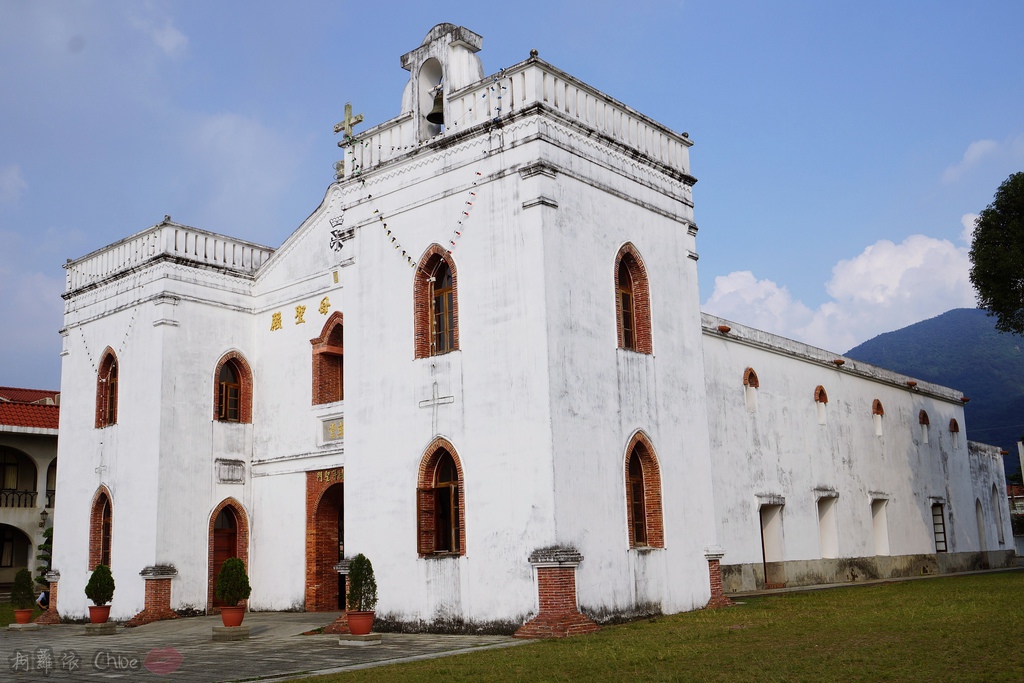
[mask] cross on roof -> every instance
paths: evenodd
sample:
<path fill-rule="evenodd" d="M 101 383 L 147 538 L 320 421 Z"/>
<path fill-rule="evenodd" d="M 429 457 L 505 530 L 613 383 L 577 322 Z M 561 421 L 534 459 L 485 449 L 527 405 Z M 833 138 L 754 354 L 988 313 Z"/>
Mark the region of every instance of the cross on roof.
<path fill-rule="evenodd" d="M 335 125 L 333 130 L 335 134 L 344 130 L 346 136 L 350 137 L 352 134 L 352 127 L 357 124 L 361 123 L 363 120 L 363 115 L 359 114 L 353 117 L 352 112 L 352 107 L 351 103 L 345 103 L 345 118 L 340 122 Z"/>

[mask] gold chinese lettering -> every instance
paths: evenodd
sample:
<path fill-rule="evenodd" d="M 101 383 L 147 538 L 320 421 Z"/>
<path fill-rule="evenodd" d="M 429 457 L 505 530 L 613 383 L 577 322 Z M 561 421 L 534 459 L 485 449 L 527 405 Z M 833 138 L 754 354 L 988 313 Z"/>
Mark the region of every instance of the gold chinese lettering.
<path fill-rule="evenodd" d="M 325 296 L 321 301 L 319 305 L 319 313 L 323 315 L 329 314 L 330 307 L 330 303 L 329 298 Z"/>
<path fill-rule="evenodd" d="M 273 331 L 282 329 L 282 315 L 279 311 L 272 314 L 272 320 L 270 330 Z"/>
<path fill-rule="evenodd" d="M 295 309 L 295 324 L 301 324 L 305 322 L 304 317 L 303 318 L 306 308 L 304 305 L 298 305 Z"/>

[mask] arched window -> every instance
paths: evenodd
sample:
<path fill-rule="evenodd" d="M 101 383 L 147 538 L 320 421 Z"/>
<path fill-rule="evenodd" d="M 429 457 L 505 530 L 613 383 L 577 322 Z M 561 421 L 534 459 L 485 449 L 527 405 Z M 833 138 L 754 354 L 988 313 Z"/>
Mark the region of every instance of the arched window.
<path fill-rule="evenodd" d="M 48 466 L 46 478 L 46 507 L 51 508 L 55 505 L 56 472 L 57 460 L 55 457 Z"/>
<path fill-rule="evenodd" d="M 929 444 L 928 433 L 928 428 L 930 424 L 929 416 L 926 411 L 922 409 L 919 413 L 919 421 L 921 432 L 921 440 L 923 444 Z"/>
<path fill-rule="evenodd" d="M 445 440 L 440 438 L 435 440 L 421 462 L 417 494 L 418 552 L 420 556 L 439 554 L 465 555 L 465 505 L 462 487 L 462 475 L 461 466 L 453 447 Z"/>
<path fill-rule="evenodd" d="M 458 318 L 458 281 L 456 268 L 450 254 L 438 245 L 432 245 L 423 256 L 416 271 L 414 286 L 414 358 L 420 358 L 448 353 L 459 349 Z"/>
<path fill-rule="evenodd" d="M 827 394 L 822 385 L 818 385 L 814 391 L 814 399 L 816 407 L 818 422 L 821 425 L 826 424 L 826 406 L 828 402 Z"/>
<path fill-rule="evenodd" d="M 250 366 L 239 352 L 231 351 L 220 358 L 215 369 L 214 382 L 214 420 L 224 422 L 252 423 L 252 390 L 253 384 Z"/>
<path fill-rule="evenodd" d="M 882 419 L 884 415 L 884 409 L 881 403 L 878 399 L 874 399 L 872 405 L 872 413 L 874 429 L 876 436 L 881 436 L 883 432 L 882 429 Z"/>
<path fill-rule="evenodd" d="M 112 524 L 112 505 L 110 495 L 105 487 L 101 487 L 94 498 L 90 519 L 89 560 L 89 569 L 92 570 L 100 564 L 111 566 Z"/>
<path fill-rule="evenodd" d="M 644 547 L 663 548 L 664 544 L 660 482 L 660 470 L 651 445 L 645 436 L 638 432 L 633 438 L 627 451 L 625 476 L 628 535 L 630 548 Z"/>
<path fill-rule="evenodd" d="M 108 347 L 101 359 L 97 378 L 96 401 L 95 428 L 101 428 L 115 424 L 117 420 L 118 388 L 118 362 L 113 351 Z"/>
<path fill-rule="evenodd" d="M 0 509 L 7 508 L 31 508 L 37 505 L 37 472 L 35 461 L 28 455 L 18 450 L 0 446 Z"/>
<path fill-rule="evenodd" d="M 653 354 L 649 285 L 645 267 L 640 255 L 632 244 L 627 243 L 620 249 L 615 261 L 615 280 L 618 347 L 648 354 Z"/>
<path fill-rule="evenodd" d="M 330 315 L 323 328 L 320 336 L 310 341 L 313 347 L 312 394 L 312 405 L 318 405 L 344 400 L 344 344 L 343 317 L 340 312 L 335 312 Z"/>
<path fill-rule="evenodd" d="M 958 436 L 960 429 L 957 421 L 955 418 L 951 418 L 949 425 L 949 431 L 952 437 L 953 446 L 956 447 L 958 446 Z"/>
<path fill-rule="evenodd" d="M 749 367 L 744 370 L 743 379 L 745 398 L 747 410 L 751 412 L 756 412 L 757 408 L 757 390 L 759 387 L 759 381 L 754 369 Z"/>

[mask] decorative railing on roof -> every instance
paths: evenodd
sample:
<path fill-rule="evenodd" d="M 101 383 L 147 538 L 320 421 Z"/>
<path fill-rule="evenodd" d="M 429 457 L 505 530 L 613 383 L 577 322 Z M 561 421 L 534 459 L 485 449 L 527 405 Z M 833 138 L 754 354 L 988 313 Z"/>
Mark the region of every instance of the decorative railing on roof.
<path fill-rule="evenodd" d="M 459 133 L 475 126 L 536 104 L 546 105 L 587 127 L 670 167 L 685 173 L 689 172 L 688 148 L 692 144 L 687 138 L 540 60 L 530 59 L 448 96 L 445 131 L 433 140 Z M 408 113 L 354 136 L 357 143 L 345 147 L 345 176 L 351 176 L 354 170 L 365 171 L 429 142 L 417 142 L 418 122 Z"/>
<path fill-rule="evenodd" d="M 164 256 L 174 257 L 243 274 L 255 273 L 272 254 L 274 250 L 263 246 L 174 223 L 165 222 L 66 264 L 66 291 L 71 291 L 98 282 L 118 273 L 129 270 L 147 261 Z"/>

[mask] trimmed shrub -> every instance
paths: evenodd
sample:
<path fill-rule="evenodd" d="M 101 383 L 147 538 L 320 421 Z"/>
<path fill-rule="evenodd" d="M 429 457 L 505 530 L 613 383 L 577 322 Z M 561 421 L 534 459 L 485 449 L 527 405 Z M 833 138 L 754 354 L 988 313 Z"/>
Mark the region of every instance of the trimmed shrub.
<path fill-rule="evenodd" d="M 217 598 L 232 606 L 237 606 L 238 602 L 248 598 L 252 592 L 244 564 L 240 558 L 228 558 L 223 564 L 217 578 L 215 589 Z"/>
<path fill-rule="evenodd" d="M 353 611 L 374 611 L 377 601 L 377 588 L 373 568 L 370 560 L 360 553 L 351 560 L 348 577 L 349 583 L 349 589 L 347 597 L 349 609 Z"/>
<path fill-rule="evenodd" d="M 86 586 L 85 591 L 86 596 L 97 606 L 101 606 L 106 604 L 112 600 L 113 595 L 115 588 L 115 583 L 109 567 L 103 564 L 99 564 L 93 572 Z"/>

